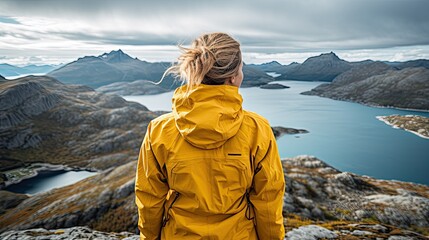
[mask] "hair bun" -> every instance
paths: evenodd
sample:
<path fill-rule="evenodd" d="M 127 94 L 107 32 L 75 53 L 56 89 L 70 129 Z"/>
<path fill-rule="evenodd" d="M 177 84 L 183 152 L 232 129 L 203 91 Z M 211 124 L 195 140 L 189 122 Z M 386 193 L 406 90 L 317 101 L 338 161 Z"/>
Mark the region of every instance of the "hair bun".
<path fill-rule="evenodd" d="M 240 47 L 240 45 L 237 41 L 227 34 L 223 33 L 211 33 L 209 34 L 204 34 L 194 40 L 189 48 L 180 46 L 178 47 L 182 50 L 182 54 L 178 57 L 178 62 L 171 67 L 164 73 L 163 78 L 167 73 L 172 73 L 179 77 L 182 80 L 186 81 L 188 85 L 188 91 L 201 83 L 215 85 L 224 84 L 227 79 L 237 74 L 242 62 Z"/>

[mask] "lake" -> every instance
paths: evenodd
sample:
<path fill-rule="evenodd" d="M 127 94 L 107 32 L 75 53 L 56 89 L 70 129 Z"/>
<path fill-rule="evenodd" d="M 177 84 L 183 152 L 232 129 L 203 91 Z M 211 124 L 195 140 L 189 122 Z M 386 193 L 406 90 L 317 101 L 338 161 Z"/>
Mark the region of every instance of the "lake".
<path fill-rule="evenodd" d="M 33 194 L 47 191 L 54 188 L 57 188 L 72 184 L 91 176 L 97 174 L 97 172 L 81 171 L 75 171 L 57 170 L 53 171 L 40 171 L 37 176 L 32 178 L 26 179 L 16 184 L 8 186 L 5 190 L 18 193 Z"/>
<path fill-rule="evenodd" d="M 292 87 L 288 89 L 279 89 L 241 88 L 240 92 L 244 98 L 243 107 L 248 110 L 256 112 L 268 119 L 272 126 L 282 126 L 309 130 L 308 134 L 286 135 L 277 140 L 281 157 L 291 157 L 299 155 L 313 155 L 340 170 L 382 179 L 407 181 L 429 185 L 429 141 L 409 132 L 399 129 L 395 129 L 379 120 L 375 116 L 398 114 L 404 115 L 411 114 L 429 117 L 429 112 L 423 112 L 371 107 L 355 103 L 335 100 L 313 96 L 300 95 L 300 93 L 316 87 L 322 82 L 282 81 L 278 83 Z M 171 111 L 171 99 L 173 92 L 156 95 L 136 96 L 124 96 L 126 100 L 139 102 L 152 110 Z"/>

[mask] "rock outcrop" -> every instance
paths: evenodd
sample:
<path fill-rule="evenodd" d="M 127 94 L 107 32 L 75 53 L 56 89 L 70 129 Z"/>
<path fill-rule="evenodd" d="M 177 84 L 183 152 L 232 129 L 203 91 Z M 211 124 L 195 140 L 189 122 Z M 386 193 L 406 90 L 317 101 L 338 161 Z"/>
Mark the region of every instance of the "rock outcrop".
<path fill-rule="evenodd" d="M 317 95 L 322 97 L 326 97 L 339 100 L 351 101 L 369 105 L 402 108 L 412 109 L 429 110 L 429 69 L 421 67 L 417 68 L 405 68 L 401 70 L 396 70 L 383 63 L 377 62 L 373 62 L 368 64 L 364 64 L 354 68 L 340 75 L 330 84 L 323 84 L 307 92 L 301 93 L 307 95 Z"/>
<path fill-rule="evenodd" d="M 0 155 L 1 171 L 16 166 L 17 163 L 22 164 L 42 161 L 46 163 L 60 164 L 97 169 L 106 169 L 135 159 L 135 154 L 138 150 L 145 133 L 148 122 L 158 115 L 150 111 L 145 107 L 137 103 L 129 102 L 116 95 L 108 95 L 96 92 L 88 87 L 77 85 L 66 85 L 52 78 L 44 76 L 31 76 L 0 83 Z"/>
<path fill-rule="evenodd" d="M 0 238 L 4 240 L 19 240 L 23 239 L 30 240 L 48 239 L 53 240 L 84 239 L 110 240 L 140 240 L 139 236 L 128 232 L 115 233 L 111 232 L 102 232 L 91 229 L 87 227 L 71 227 L 73 228 L 58 229 L 52 230 L 48 230 L 41 228 L 35 229 L 31 229 L 20 231 L 12 231 L 6 232 L 0 235 Z"/>
<path fill-rule="evenodd" d="M 411 231 L 403 230 L 390 226 L 381 224 L 337 223 L 326 227 L 311 224 L 292 229 L 286 233 L 286 237 L 285 240 L 308 240 L 331 239 L 360 239 L 395 240 L 407 240 L 428 239 L 425 236 Z"/>
<path fill-rule="evenodd" d="M 346 172 L 341 172 L 318 159 L 310 156 L 299 156 L 282 161 L 285 171 L 287 191 L 284 200 L 284 214 L 295 214 L 308 219 L 319 220 L 335 220 L 358 221 L 370 220 L 403 228 L 414 228 L 429 229 L 429 186 L 396 181 L 379 180 Z"/>

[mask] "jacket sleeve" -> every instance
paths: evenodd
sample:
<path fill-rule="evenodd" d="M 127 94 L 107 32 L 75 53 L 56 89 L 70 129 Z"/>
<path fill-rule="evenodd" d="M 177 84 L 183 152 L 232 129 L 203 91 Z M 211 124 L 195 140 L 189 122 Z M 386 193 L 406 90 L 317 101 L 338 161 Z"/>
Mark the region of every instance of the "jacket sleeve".
<path fill-rule="evenodd" d="M 263 240 L 266 239 L 284 239 L 285 235 L 282 212 L 283 203 L 283 199 L 285 188 L 284 174 L 278 151 L 277 144 L 271 129 L 269 131 L 269 142 L 265 147 L 261 147 L 257 152 L 255 158 L 255 169 L 253 187 L 249 194 L 249 197 L 255 211 L 256 229 L 259 239 Z"/>
<path fill-rule="evenodd" d="M 140 150 L 137 167 L 135 191 L 136 199 L 136 204 L 138 208 L 139 218 L 138 223 L 138 227 L 140 231 L 140 239 L 159 239 L 161 232 L 162 219 L 164 211 L 164 204 L 168 190 L 168 186 L 166 178 L 162 172 L 162 168 L 156 158 L 152 150 L 151 142 L 150 138 L 151 124 L 149 124 L 147 131 Z"/>

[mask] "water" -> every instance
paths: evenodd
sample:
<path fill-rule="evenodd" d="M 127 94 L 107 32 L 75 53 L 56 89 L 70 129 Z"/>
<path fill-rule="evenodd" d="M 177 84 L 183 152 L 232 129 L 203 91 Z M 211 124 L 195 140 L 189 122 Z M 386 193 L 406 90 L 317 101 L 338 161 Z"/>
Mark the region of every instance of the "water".
<path fill-rule="evenodd" d="M 429 113 L 383 108 L 370 107 L 355 103 L 340 101 L 314 96 L 305 96 L 298 93 L 309 90 L 320 84 L 320 82 L 281 81 L 290 89 L 279 89 L 241 88 L 240 92 L 244 100 L 243 105 L 245 109 L 256 112 L 267 118 L 272 126 L 282 126 L 309 130 L 310 133 L 297 135 L 286 135 L 277 140 L 281 157 L 291 157 L 299 155 L 313 155 L 342 171 L 346 171 L 381 179 L 409 181 L 429 185 L 429 141 L 409 132 L 392 127 L 375 118 L 379 116 L 398 114 L 414 114 L 429 117 Z M 172 92 L 149 96 L 126 96 L 125 99 L 142 103 L 151 110 L 158 110 L 171 111 L 171 102 Z"/>
<path fill-rule="evenodd" d="M 39 76 L 43 76 L 47 74 L 48 73 L 25 73 L 27 74 L 23 74 L 11 76 L 4 76 L 6 79 L 11 80 L 17 79 L 22 77 L 31 76 L 29 75 Z"/>
<path fill-rule="evenodd" d="M 97 174 L 96 172 L 82 171 L 72 171 L 58 170 L 56 171 L 42 171 L 35 177 L 23 180 L 19 183 L 8 186 L 5 190 L 6 190 L 18 193 L 33 194 L 47 191 L 51 189 L 61 187 L 72 184 L 95 174 Z"/>

